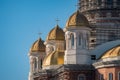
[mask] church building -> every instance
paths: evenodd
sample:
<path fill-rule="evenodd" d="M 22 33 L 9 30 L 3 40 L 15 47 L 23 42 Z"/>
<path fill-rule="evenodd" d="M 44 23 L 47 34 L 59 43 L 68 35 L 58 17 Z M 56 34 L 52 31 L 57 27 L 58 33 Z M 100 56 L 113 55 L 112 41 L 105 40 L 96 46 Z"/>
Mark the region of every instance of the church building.
<path fill-rule="evenodd" d="M 120 80 L 120 5 L 120 1 L 118 0 L 80 0 L 79 2 L 80 8 L 70 16 L 63 30 L 58 24 L 52 29 L 50 31 L 45 41 L 44 41 L 40 38 L 34 42 L 30 49 L 29 55 L 30 63 L 30 70 L 28 80 Z"/>

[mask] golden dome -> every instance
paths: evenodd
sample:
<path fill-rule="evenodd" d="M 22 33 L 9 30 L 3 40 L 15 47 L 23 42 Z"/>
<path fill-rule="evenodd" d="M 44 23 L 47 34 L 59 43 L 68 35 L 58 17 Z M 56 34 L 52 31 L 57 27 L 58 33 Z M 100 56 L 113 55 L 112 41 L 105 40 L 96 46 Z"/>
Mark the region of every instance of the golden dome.
<path fill-rule="evenodd" d="M 66 28 L 71 27 L 76 27 L 85 26 L 89 26 L 89 23 L 87 19 L 83 14 L 78 11 L 76 12 L 71 16 L 70 17 L 68 20 L 66 24 Z"/>
<path fill-rule="evenodd" d="M 65 40 L 64 33 L 62 29 L 57 25 L 56 27 L 51 30 L 47 37 L 47 40 Z"/>
<path fill-rule="evenodd" d="M 52 65 L 59 65 L 64 64 L 64 51 L 53 51 L 52 53 L 48 54 L 45 58 L 43 62 L 43 67 L 49 66 Z"/>
<path fill-rule="evenodd" d="M 35 41 L 30 50 L 32 52 L 45 52 L 45 48 L 44 41 L 40 38 L 36 41 Z"/>
<path fill-rule="evenodd" d="M 106 58 L 108 58 L 120 56 L 120 46 L 116 46 L 118 47 L 115 47 L 111 49 L 104 53 L 101 57 L 101 59 Z"/>

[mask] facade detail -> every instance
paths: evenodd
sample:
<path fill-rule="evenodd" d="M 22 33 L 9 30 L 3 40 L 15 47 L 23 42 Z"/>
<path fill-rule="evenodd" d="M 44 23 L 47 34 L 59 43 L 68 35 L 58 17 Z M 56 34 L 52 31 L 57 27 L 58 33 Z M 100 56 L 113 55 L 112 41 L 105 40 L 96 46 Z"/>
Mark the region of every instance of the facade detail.
<path fill-rule="evenodd" d="M 58 24 L 49 32 L 45 41 L 44 41 L 40 38 L 34 42 L 30 49 L 29 55 L 30 63 L 30 69 L 29 76 L 28 80 L 120 80 L 120 28 L 120 1 L 118 0 L 81 0 L 79 1 L 80 7 L 80 9 L 75 12 L 71 15 L 67 21 L 65 26 L 64 29 L 60 28 Z"/>

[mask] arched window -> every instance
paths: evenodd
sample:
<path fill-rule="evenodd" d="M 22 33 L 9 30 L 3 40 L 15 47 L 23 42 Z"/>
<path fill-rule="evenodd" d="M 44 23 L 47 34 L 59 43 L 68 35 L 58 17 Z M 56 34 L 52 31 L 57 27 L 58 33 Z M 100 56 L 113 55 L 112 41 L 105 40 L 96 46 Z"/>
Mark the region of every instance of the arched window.
<path fill-rule="evenodd" d="M 80 33 L 79 35 L 79 43 L 78 41 L 79 45 L 81 45 L 82 37 Z"/>
<path fill-rule="evenodd" d="M 34 67 L 36 70 L 37 66 L 37 61 L 38 60 L 34 59 Z"/>
<path fill-rule="evenodd" d="M 74 46 L 74 36 L 75 35 L 71 34 L 71 46 Z"/>
<path fill-rule="evenodd" d="M 43 65 L 42 61 L 43 62 L 42 58 L 40 61 L 41 64 L 40 65 L 42 69 L 42 63 Z"/>
<path fill-rule="evenodd" d="M 109 73 L 108 78 L 109 76 L 109 80 L 113 80 L 113 73 Z"/>
<path fill-rule="evenodd" d="M 86 48 L 87 44 L 86 35 L 83 36 L 83 42 L 82 40 L 83 44 L 84 45 L 82 45 L 84 49 Z"/>
<path fill-rule="evenodd" d="M 118 72 L 118 80 L 120 80 L 120 72 Z"/>
<path fill-rule="evenodd" d="M 78 80 L 86 80 L 85 77 L 85 75 L 81 74 L 78 76 Z"/>

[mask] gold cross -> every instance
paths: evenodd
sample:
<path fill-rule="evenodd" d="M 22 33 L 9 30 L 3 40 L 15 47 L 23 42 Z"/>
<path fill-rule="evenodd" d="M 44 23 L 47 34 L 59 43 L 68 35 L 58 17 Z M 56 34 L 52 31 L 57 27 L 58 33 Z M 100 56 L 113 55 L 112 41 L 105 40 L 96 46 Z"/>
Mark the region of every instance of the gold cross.
<path fill-rule="evenodd" d="M 57 18 L 56 21 L 57 25 L 58 24 L 60 20 Z"/>
<path fill-rule="evenodd" d="M 42 33 L 40 31 L 38 34 L 40 38 L 42 34 Z"/>

